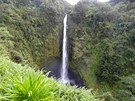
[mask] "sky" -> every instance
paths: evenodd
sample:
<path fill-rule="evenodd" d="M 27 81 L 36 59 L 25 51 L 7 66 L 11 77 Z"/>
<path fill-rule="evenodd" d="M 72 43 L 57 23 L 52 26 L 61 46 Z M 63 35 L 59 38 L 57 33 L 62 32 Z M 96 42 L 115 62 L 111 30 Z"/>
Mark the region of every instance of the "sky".
<path fill-rule="evenodd" d="M 65 0 L 68 2 L 73 5 L 74 5 L 79 1 L 81 0 Z M 100 2 L 106 2 L 111 0 L 97 0 Z"/>

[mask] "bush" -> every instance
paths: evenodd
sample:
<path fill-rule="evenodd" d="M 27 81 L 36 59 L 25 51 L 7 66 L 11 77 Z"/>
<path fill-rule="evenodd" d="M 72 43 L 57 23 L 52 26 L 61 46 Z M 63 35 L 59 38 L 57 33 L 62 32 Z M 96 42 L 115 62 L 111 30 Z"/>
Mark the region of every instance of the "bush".
<path fill-rule="evenodd" d="M 52 78 L 48 78 L 46 73 L 44 75 L 42 71 L 36 71 L 33 69 L 27 66 L 22 66 L 13 62 L 7 58 L 3 58 L 1 55 L 0 57 L 0 82 L 0 101 L 40 101 L 99 101 L 99 99 L 93 94 L 92 94 L 91 90 L 87 90 L 84 88 L 78 88 L 74 86 L 72 88 L 70 85 L 66 85 L 58 83 L 57 81 Z"/>

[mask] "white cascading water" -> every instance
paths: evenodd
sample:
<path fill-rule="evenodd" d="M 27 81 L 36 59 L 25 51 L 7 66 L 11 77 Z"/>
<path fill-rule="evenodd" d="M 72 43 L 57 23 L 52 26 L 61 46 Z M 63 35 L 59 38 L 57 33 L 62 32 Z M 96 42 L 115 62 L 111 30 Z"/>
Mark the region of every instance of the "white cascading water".
<path fill-rule="evenodd" d="M 61 82 L 66 83 L 64 84 L 70 83 L 68 76 L 68 72 L 67 68 L 68 64 L 68 59 L 67 46 L 67 30 L 66 32 L 67 28 L 67 13 L 64 19 L 64 25 L 63 36 L 63 40 L 62 53 L 62 64 L 61 77 Z"/>

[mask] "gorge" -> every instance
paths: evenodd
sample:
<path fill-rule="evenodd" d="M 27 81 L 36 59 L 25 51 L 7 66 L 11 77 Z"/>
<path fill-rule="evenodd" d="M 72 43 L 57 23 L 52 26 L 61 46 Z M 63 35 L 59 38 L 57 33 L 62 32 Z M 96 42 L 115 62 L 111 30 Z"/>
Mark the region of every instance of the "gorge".
<path fill-rule="evenodd" d="M 8 85 L 9 81 L 15 81 L 13 80 L 8 80 L 7 85 L 4 80 L 11 77 L 11 70 L 17 70 L 13 72 L 14 76 L 20 79 L 19 83 L 29 80 L 32 82 L 33 80 L 34 74 L 32 74 L 33 77 L 27 75 L 32 72 L 30 72 L 26 75 L 23 75 L 27 71 L 29 71 L 27 65 L 35 69 L 35 71 L 42 70 L 46 72 L 51 71 L 48 75 L 51 79 L 51 76 L 61 80 L 66 83 L 70 80 L 74 80 L 74 84 L 80 86 L 84 86 L 88 89 L 92 89 L 98 93 L 99 97 L 95 97 L 91 100 L 78 100 L 79 101 L 94 101 L 94 99 L 99 98 L 98 100 L 102 101 L 103 98 L 106 101 L 135 101 L 135 92 L 134 88 L 135 76 L 135 35 L 134 36 L 135 28 L 135 4 L 134 0 L 110 0 L 110 2 L 106 3 L 95 2 L 95 0 L 82 0 L 75 5 L 71 5 L 63 0 L 0 0 L 0 80 L 4 82 L 0 82 L 0 100 L 6 94 L 10 95 L 12 92 L 1 89 L 5 86 L 10 88 L 12 84 L 13 89 L 20 88 L 13 85 L 17 85 L 16 82 L 12 82 L 12 83 Z M 72 101 L 76 101 L 73 96 L 73 100 L 71 96 L 74 93 L 68 94 L 68 92 L 72 91 L 68 85 L 66 87 L 60 86 L 55 81 L 51 81 L 49 78 L 45 77 L 51 85 L 54 91 L 60 92 L 61 95 L 57 96 L 64 100 L 62 101 L 68 101 L 68 97 Z M 87 91 L 83 90 L 82 91 L 77 89 L 76 94 L 78 99 L 82 96 L 87 95 L 88 98 Z M 68 27 L 68 31 L 64 30 L 65 34 L 63 32 L 63 20 L 65 16 L 65 23 L 67 21 Z M 69 42 L 68 48 L 66 42 L 63 40 L 67 38 Z M 23 67 L 27 67 L 26 71 L 22 70 L 23 69 L 18 70 L 18 69 Z M 30 89 L 28 93 L 29 96 L 33 94 Z M 66 20 L 65 12 L 69 16 Z M 35 74 L 35 78 L 40 74 Z M 92 95 L 88 93 L 92 99 L 93 97 Z M 65 54 L 63 53 L 67 53 L 69 57 Z M 67 52 L 65 51 L 67 46 Z M 6 71 L 10 69 L 10 72 Z M 5 74 L 8 77 L 4 77 Z M 24 76 L 19 77 L 17 77 L 22 75 Z M 66 38 L 63 36 L 67 36 Z M 82 92 L 80 96 L 80 92 Z M 57 93 L 53 95 L 57 95 Z"/>

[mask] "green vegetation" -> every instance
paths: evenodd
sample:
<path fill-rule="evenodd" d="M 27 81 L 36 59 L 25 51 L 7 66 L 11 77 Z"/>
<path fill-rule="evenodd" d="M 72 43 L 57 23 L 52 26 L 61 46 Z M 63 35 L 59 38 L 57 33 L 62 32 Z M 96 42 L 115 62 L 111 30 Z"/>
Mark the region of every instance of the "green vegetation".
<path fill-rule="evenodd" d="M 0 38 L 0 101 L 102 101 L 98 98 L 97 94 L 95 95 L 93 90 L 88 90 L 84 88 L 78 88 L 75 86 L 65 85 L 60 83 L 52 78 L 48 78 L 48 75 L 43 72 L 39 70 L 38 66 L 43 67 L 44 59 L 48 59 L 52 57 L 59 57 L 60 53 L 59 48 L 59 43 L 60 31 L 62 24 L 61 25 L 62 20 L 60 19 L 65 11 L 64 6 L 66 9 L 70 9 L 70 7 L 66 7 L 66 3 L 63 1 L 57 1 L 53 2 L 52 0 L 35 3 L 35 1 L 27 0 L 0 0 Z M 64 4 L 65 6 L 61 5 Z"/>
<path fill-rule="evenodd" d="M 135 41 L 135 4 L 134 0 L 112 0 L 108 3 L 104 3 L 94 2 L 97 0 L 81 0 L 78 4 L 73 7 L 65 1 L 61 0 L 0 0 L 0 101 L 60 101 L 101 101 L 97 95 L 99 94 L 101 99 L 102 98 L 108 101 L 135 101 Z M 85 86 L 90 89 L 93 88 L 95 92 L 97 90 L 98 93 L 88 90 L 84 88 L 78 88 L 74 86 L 64 85 L 59 83 L 52 78 L 48 78 L 48 76 L 38 69 L 43 69 L 45 62 L 48 66 L 50 58 L 61 58 L 60 53 L 60 39 L 62 35 L 63 18 L 66 12 L 68 15 L 68 30 L 70 42 L 70 68 L 81 75 L 85 82 Z"/>
<path fill-rule="evenodd" d="M 135 95 L 134 90 L 135 84 L 134 86 L 135 79 L 134 81 L 135 65 L 135 50 L 134 45 L 135 13 L 135 2 L 129 2 L 132 0 L 117 0 L 120 2 L 114 2 L 115 0 L 108 3 L 103 3 L 93 2 L 89 0 L 83 0 L 76 5 L 71 13 L 70 30 L 70 39 L 73 41 L 71 42 L 72 48 L 72 59 L 70 63 L 70 67 L 71 67 L 75 70 L 80 73 L 83 78 L 85 79 L 87 87 L 95 87 L 93 88 L 98 89 L 102 92 L 101 93 L 110 91 L 113 97 L 114 97 L 112 101 L 116 100 L 121 101 L 134 101 Z"/>
<path fill-rule="evenodd" d="M 15 63 L 13 62 L 7 57 L 0 56 L 0 97 L 0 101 L 102 101 L 97 98 L 92 92 L 92 90 L 87 90 L 84 88 L 79 88 L 71 86 L 58 83 L 57 81 L 52 78 L 48 78 L 47 75 L 43 74 L 43 72 L 38 70 L 39 71 L 36 71 L 28 66 L 27 65 L 23 66 L 20 64 Z"/>
<path fill-rule="evenodd" d="M 0 32 L 0 37 L 3 41 L 7 43 L 5 44 L 8 49 L 8 50 L 10 57 L 14 62 L 26 64 L 25 63 L 32 65 L 30 66 L 36 65 L 40 67 L 41 68 L 43 68 L 44 62 L 44 61 L 48 62 L 49 59 L 53 57 L 60 57 L 60 49 L 59 51 L 60 44 L 59 39 L 62 33 L 60 31 L 62 28 L 62 21 L 61 19 L 64 14 L 64 12 L 69 10 L 70 9 L 70 5 L 63 1 L 59 0 L 49 0 L 50 1 L 45 0 L 39 1 L 41 0 L 35 1 L 37 0 L 0 0 Z"/>

